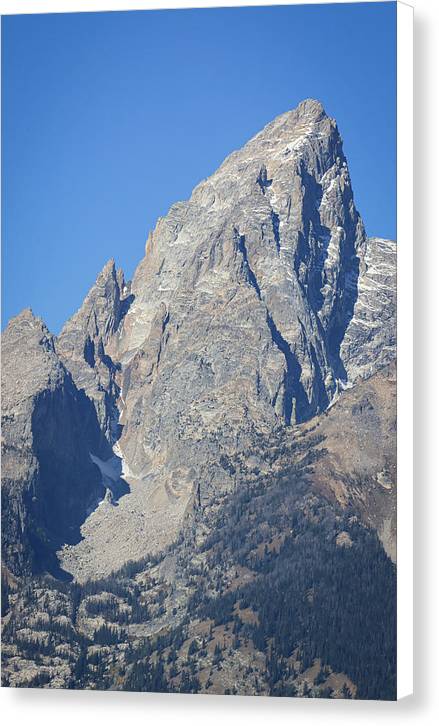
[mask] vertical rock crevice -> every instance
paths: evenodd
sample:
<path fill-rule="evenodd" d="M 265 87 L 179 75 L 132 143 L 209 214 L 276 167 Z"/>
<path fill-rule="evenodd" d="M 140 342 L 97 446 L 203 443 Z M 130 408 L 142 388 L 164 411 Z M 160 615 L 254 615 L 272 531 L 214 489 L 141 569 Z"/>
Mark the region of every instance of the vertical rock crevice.
<path fill-rule="evenodd" d="M 300 380 L 301 374 L 301 368 L 289 345 L 276 326 L 268 310 L 267 311 L 267 324 L 269 328 L 273 342 L 285 358 L 285 369 L 283 381 L 284 392 L 283 413 L 286 425 L 290 426 L 292 422 L 298 423 L 305 418 L 309 409 L 309 403 L 304 389 Z"/>

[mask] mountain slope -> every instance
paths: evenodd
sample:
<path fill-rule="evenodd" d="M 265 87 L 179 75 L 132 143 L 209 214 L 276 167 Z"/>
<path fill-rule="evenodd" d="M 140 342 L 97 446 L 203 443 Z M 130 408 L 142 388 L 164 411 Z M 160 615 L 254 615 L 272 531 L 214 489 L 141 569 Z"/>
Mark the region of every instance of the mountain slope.
<path fill-rule="evenodd" d="M 122 270 L 116 271 L 114 260 L 109 260 L 102 270 L 79 310 L 64 326 L 56 342 L 56 350 L 71 374 L 78 388 L 83 388 L 88 396 L 92 399 L 102 428 L 109 442 L 114 442 L 118 437 L 117 424 L 118 415 L 114 405 L 119 392 L 115 379 L 117 367 L 108 352 L 109 344 L 121 321 L 129 303 L 129 290 L 125 283 Z"/>
<path fill-rule="evenodd" d="M 312 477 L 313 485 L 326 496 L 330 496 L 347 509 L 353 507 L 367 525 L 375 529 L 388 556 L 396 563 L 396 366 L 392 364 L 379 370 L 374 376 L 362 381 L 343 393 L 325 414 L 301 426 L 302 432 L 321 435 L 323 441 L 316 447 L 323 455 L 316 460 Z"/>
<path fill-rule="evenodd" d="M 370 458 L 361 450 L 361 442 L 370 442 L 369 452 L 375 447 L 377 420 L 383 433 L 391 420 L 393 377 L 389 376 L 380 373 L 344 394 L 327 413 L 293 430 L 280 431 L 268 438 L 259 438 L 257 447 L 223 463 L 235 473 L 236 489 L 197 513 L 178 543 L 159 555 L 129 564 L 110 576 L 71 586 L 48 581 L 34 583 L 24 595 L 9 588 L 10 613 L 6 617 L 4 648 L 7 662 L 3 677 L 12 685 L 33 684 L 42 677 L 52 686 L 260 695 L 360 698 L 394 698 L 395 688 L 395 567 L 382 548 L 374 529 L 395 501 L 395 488 L 372 480 L 372 473 L 380 470 L 381 458 L 394 456 L 391 436 L 384 438 L 384 446 Z M 389 412 L 368 411 L 361 422 L 360 404 L 377 402 L 378 393 L 381 402 L 388 397 Z M 346 429 L 350 434 L 347 448 L 339 445 Z M 45 614 L 43 602 L 50 602 L 50 618 Z M 343 492 L 331 488 L 335 482 L 343 486 Z M 377 517 L 372 527 L 368 516 Z M 62 646 L 63 660 L 56 656 Z"/>
<path fill-rule="evenodd" d="M 105 492 L 100 482 L 99 474 L 89 455 L 90 450 L 105 456 L 109 449 L 102 436 L 93 406 L 82 391 L 78 390 L 56 354 L 54 340 L 41 319 L 35 317 L 30 310 L 26 310 L 11 321 L 2 335 L 2 559 L 17 576 L 47 569 L 58 571 L 54 551 L 65 541 L 77 541 L 80 525 Z"/>

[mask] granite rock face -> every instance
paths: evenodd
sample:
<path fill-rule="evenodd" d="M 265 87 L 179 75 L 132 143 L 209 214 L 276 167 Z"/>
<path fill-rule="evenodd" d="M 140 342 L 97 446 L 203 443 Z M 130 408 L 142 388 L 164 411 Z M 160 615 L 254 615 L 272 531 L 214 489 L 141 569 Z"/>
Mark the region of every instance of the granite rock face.
<path fill-rule="evenodd" d="M 393 362 L 396 356 L 396 243 L 379 238 L 368 238 L 361 259 L 361 268 L 357 286 L 358 288 L 353 317 L 350 321 L 342 341 L 340 354 L 345 366 L 347 376 L 350 382 L 370 377 L 377 370 Z"/>
<path fill-rule="evenodd" d="M 196 187 L 189 201 L 174 205 L 149 236 L 145 257 L 135 274 L 132 289 L 136 301 L 128 313 L 120 334 L 119 358 L 133 372 L 140 363 L 131 359 L 146 354 L 150 387 L 157 388 L 162 381 L 153 372 L 166 364 L 178 332 L 179 352 L 174 364 L 177 375 L 173 388 L 190 378 L 197 379 L 198 393 L 189 388 L 194 419 L 203 418 L 197 397 L 235 381 L 232 396 L 244 389 L 240 397 L 245 407 L 250 398 L 268 423 L 279 419 L 287 424 L 300 422 L 326 407 L 335 390 L 335 382 L 342 368 L 339 347 L 353 310 L 360 260 L 366 240 L 363 225 L 354 205 L 350 179 L 337 127 L 317 101 L 304 101 L 295 111 L 279 116 L 241 150 L 229 156 L 216 173 Z M 191 358 L 180 374 L 180 358 Z M 221 394 L 221 404 L 228 396 Z M 224 340 L 223 329 L 230 337 Z"/>
<path fill-rule="evenodd" d="M 218 463 L 222 456 L 251 446 L 256 435 L 269 433 L 275 426 L 297 424 L 326 409 L 353 366 L 354 345 L 342 347 L 348 328 L 355 337 L 353 318 L 361 281 L 369 268 L 365 262 L 373 253 L 354 203 L 349 173 L 336 123 L 326 115 L 320 103 L 309 100 L 273 121 L 244 147 L 227 158 L 215 174 L 197 186 L 188 201 L 175 204 L 148 237 L 145 256 L 135 274 L 132 285 L 134 300 L 117 334 L 114 346 L 122 367 L 120 408 L 123 431 L 118 447 L 131 472 L 141 480 L 150 470 L 160 471 L 161 486 L 173 497 L 190 497 L 195 490 L 198 504 L 233 483 Z M 368 373 L 372 373 L 377 361 L 372 357 Z"/>
<path fill-rule="evenodd" d="M 42 321 L 34 316 L 30 310 L 26 310 L 11 321 L 2 335 L 2 558 L 12 573 L 22 575 L 45 569 L 56 573 L 57 563 L 53 552 L 64 542 L 77 540 L 81 523 L 104 493 L 99 474 L 89 455 L 90 450 L 105 456 L 106 449 L 93 406 L 83 391 L 79 391 L 55 351 L 54 339 Z"/>
<path fill-rule="evenodd" d="M 87 295 L 81 307 L 64 326 L 56 342 L 56 350 L 70 372 L 78 388 L 83 389 L 93 401 L 102 430 L 109 442 L 114 442 L 117 438 L 117 423 L 118 415 L 114 405 L 119 393 L 115 378 L 117 366 L 109 354 L 109 344 L 121 321 L 129 303 L 129 287 L 125 283 L 122 270 L 116 271 L 114 260 L 110 259 L 97 278 L 96 282 Z"/>

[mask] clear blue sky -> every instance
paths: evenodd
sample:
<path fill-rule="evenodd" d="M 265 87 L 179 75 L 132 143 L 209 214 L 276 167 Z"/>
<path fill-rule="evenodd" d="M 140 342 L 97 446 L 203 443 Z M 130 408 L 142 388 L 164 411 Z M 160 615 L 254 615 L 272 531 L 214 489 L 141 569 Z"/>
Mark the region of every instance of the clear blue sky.
<path fill-rule="evenodd" d="M 2 160 L 3 323 L 29 305 L 55 333 L 80 304 L 104 263 L 113 256 L 129 278 L 143 255 L 146 235 L 174 201 L 187 198 L 195 184 L 213 172 L 226 155 L 240 146 L 278 114 L 292 108 L 307 96 L 321 100 L 329 114 L 336 118 L 343 137 L 353 183 L 355 199 L 369 234 L 395 238 L 396 128 L 396 2 L 310 6 L 16 16 L 2 19 Z"/>

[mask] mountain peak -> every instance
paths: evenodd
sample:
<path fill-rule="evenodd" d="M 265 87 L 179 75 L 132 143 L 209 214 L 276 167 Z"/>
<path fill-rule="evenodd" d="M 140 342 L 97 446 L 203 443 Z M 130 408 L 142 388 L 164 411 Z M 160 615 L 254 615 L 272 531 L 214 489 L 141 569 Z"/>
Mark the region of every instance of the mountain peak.
<path fill-rule="evenodd" d="M 274 144 L 279 144 L 287 143 L 293 137 L 308 136 L 317 131 L 322 136 L 330 136 L 337 128 L 334 120 L 326 114 L 324 107 L 320 101 L 313 99 L 305 99 L 294 108 L 287 111 L 277 116 L 270 122 L 252 139 L 248 142 L 244 148 L 250 147 L 268 142 L 270 147 Z"/>
<path fill-rule="evenodd" d="M 28 307 L 24 309 L 14 317 L 10 319 L 7 326 L 2 334 L 2 343 L 11 335 L 15 336 L 18 334 L 22 337 L 30 337 L 35 335 L 35 331 L 42 334 L 43 338 L 52 339 L 52 335 L 41 317 L 35 315 L 31 308 Z"/>
<path fill-rule="evenodd" d="M 327 115 L 324 109 L 323 105 L 319 100 L 308 98 L 299 103 L 297 107 L 290 112 L 295 114 L 299 117 L 306 117 L 315 120 L 319 120 L 323 117 Z"/>
<path fill-rule="evenodd" d="M 33 312 L 32 308 L 30 306 L 25 308 L 15 317 L 18 318 L 24 318 L 22 319 L 30 318 L 34 318 L 36 317 Z"/>
<path fill-rule="evenodd" d="M 20 311 L 17 315 L 10 319 L 9 324 L 14 324 L 19 323 L 22 321 L 35 321 L 39 318 L 33 313 L 32 307 L 27 307 Z"/>
<path fill-rule="evenodd" d="M 106 263 L 87 294 L 81 307 L 64 325 L 57 342 L 57 350 L 63 362 L 69 369 L 75 382 L 79 389 L 83 388 L 95 404 L 98 417 L 105 432 L 111 437 L 112 404 L 109 397 L 103 392 L 113 390 L 115 373 L 110 354 L 109 346 L 124 314 L 123 293 L 125 286 L 122 270 L 116 270 L 115 261 L 112 257 Z"/>
<path fill-rule="evenodd" d="M 55 351 L 54 337 L 50 332 L 42 319 L 34 315 L 30 308 L 26 308 L 13 318 L 9 322 L 1 337 L 2 359 L 2 392 L 4 409 L 22 399 L 32 395 L 48 386 L 57 385 L 63 377 L 64 372 Z"/>
<path fill-rule="evenodd" d="M 94 284 L 90 288 L 80 308 L 65 324 L 60 335 L 60 341 L 64 338 L 67 331 L 77 327 L 84 333 L 83 323 L 85 319 L 92 327 L 95 335 L 98 328 L 102 334 L 108 331 L 113 332 L 119 323 L 120 291 L 119 287 L 120 271 L 117 272 L 114 258 L 110 258 L 99 273 Z"/>
<path fill-rule="evenodd" d="M 105 264 L 97 278 L 97 283 L 100 278 L 104 278 L 106 279 L 115 275 L 116 271 L 116 267 L 114 258 L 112 256 Z"/>

